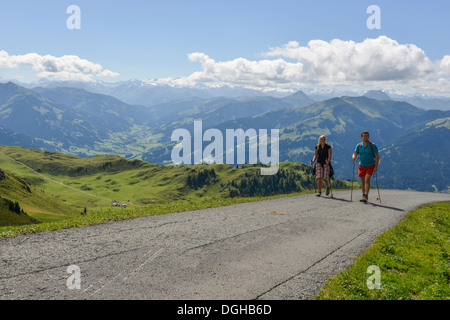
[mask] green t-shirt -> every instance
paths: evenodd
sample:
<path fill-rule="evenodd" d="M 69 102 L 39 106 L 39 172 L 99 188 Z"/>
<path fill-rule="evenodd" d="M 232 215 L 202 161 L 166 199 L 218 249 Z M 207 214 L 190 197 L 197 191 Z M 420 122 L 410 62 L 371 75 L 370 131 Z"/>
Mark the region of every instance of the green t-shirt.
<path fill-rule="evenodd" d="M 354 152 L 360 155 L 360 159 L 359 164 L 364 167 L 375 165 L 375 154 L 378 153 L 378 149 L 376 145 L 377 144 L 372 143 L 373 151 L 372 150 L 370 146 L 370 142 L 369 141 L 365 147 L 363 143 L 358 143 L 355 148 Z"/>

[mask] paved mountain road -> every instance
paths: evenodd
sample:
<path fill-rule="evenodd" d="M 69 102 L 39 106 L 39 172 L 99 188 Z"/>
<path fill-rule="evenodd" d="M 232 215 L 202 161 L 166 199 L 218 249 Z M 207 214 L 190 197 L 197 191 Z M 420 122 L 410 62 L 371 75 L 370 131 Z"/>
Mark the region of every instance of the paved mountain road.
<path fill-rule="evenodd" d="M 309 195 L 282 198 L 195 211 L 140 218 L 80 228 L 35 234 L 0 240 L 0 299 L 312 299 L 329 277 L 347 268 L 380 234 L 396 225 L 408 212 L 424 204 L 441 201 L 450 201 L 450 195 L 433 193 L 392 190 L 380 190 L 383 204 L 350 202 L 350 191 L 334 192 L 334 199 Z M 79 268 L 80 289 L 68 289 L 67 282 L 75 276 L 68 272 L 68 267 L 73 265 Z M 354 192 L 354 199 L 359 200 L 360 192 Z M 377 198 L 372 189 L 371 199 Z"/>

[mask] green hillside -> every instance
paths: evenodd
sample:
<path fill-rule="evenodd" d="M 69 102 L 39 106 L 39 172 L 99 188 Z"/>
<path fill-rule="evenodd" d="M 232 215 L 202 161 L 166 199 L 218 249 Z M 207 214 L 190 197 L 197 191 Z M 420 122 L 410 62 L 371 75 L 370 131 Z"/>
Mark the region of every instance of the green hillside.
<path fill-rule="evenodd" d="M 28 215 L 18 206 L 19 210 L 15 210 L 15 206 L 14 202 L 8 200 L 0 197 L 0 226 L 11 226 L 31 224 L 38 223 L 38 220 L 33 218 Z"/>
<path fill-rule="evenodd" d="M 24 215 L 11 215 L 5 201 L 17 202 L 27 215 L 39 221 L 50 221 L 71 218 L 80 214 L 81 210 L 77 210 L 58 200 L 53 198 L 37 188 L 31 185 L 22 179 L 0 168 L 0 193 L 3 200 L 5 200 L 2 206 L 2 217 L 0 225 L 17 224 L 22 224 L 26 222 L 37 222 Z"/>
<path fill-rule="evenodd" d="M 20 147 L 16 147 L 0 146 L 0 152 L 7 156 L 32 168 L 38 172 L 47 173 L 54 175 L 65 175 L 74 177 L 79 176 L 90 175 L 103 172 L 108 172 L 110 173 L 139 168 L 150 167 L 157 166 L 152 164 L 138 160 L 128 160 L 116 155 L 100 155 L 89 158 L 83 158 L 72 155 L 35 149 L 31 149 Z"/>
<path fill-rule="evenodd" d="M 443 118 L 428 123 L 420 130 L 406 134 L 402 136 L 382 150 L 383 154 L 383 165 L 390 169 L 382 177 L 385 187 L 390 188 L 398 188 L 406 186 L 411 189 L 414 189 L 433 192 L 438 191 L 450 192 L 450 173 L 448 169 L 450 154 L 450 123 L 449 118 Z"/>
<path fill-rule="evenodd" d="M 86 208 L 88 214 L 103 210 L 116 210 L 110 206 L 113 201 L 127 204 L 127 210 L 145 210 L 155 205 L 182 203 L 194 203 L 208 199 L 216 198 L 227 199 L 237 197 L 247 197 L 270 196 L 313 190 L 312 168 L 302 163 L 281 163 L 278 173 L 272 176 L 260 176 L 260 165 L 243 165 L 237 168 L 226 164 L 200 165 L 161 166 L 138 160 L 128 160 L 115 156 L 98 156 L 91 158 L 83 158 L 58 153 L 18 147 L 0 146 L 0 167 L 4 168 L 7 176 L 12 176 L 6 170 L 19 177 L 23 191 L 18 186 L 15 198 L 9 193 L 9 198 L 31 208 L 31 203 L 24 201 L 25 196 L 19 196 L 26 191 L 27 182 L 34 186 L 36 191 L 42 190 L 46 193 L 38 194 L 51 196 L 54 200 L 48 200 L 54 207 L 57 203 L 70 206 L 71 212 L 60 210 L 69 214 L 78 214 Z M 336 179 L 333 183 L 333 188 L 348 188 L 348 183 Z M 45 211 L 43 205 L 34 207 Z M 48 209 L 50 215 L 56 211 Z"/>

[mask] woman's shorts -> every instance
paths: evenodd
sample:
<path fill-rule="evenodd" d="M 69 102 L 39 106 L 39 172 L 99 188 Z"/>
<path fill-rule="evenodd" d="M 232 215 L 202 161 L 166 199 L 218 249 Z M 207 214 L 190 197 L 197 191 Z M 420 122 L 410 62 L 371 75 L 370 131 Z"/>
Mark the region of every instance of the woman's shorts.
<path fill-rule="evenodd" d="M 329 165 L 323 164 L 325 165 L 319 164 L 321 163 L 316 163 L 316 175 L 317 179 L 321 178 L 319 179 L 329 180 L 329 171 L 330 173 Z"/>
<path fill-rule="evenodd" d="M 367 174 L 372 176 L 373 175 L 374 165 L 366 167 L 359 165 L 359 168 L 358 177 L 365 177 Z"/>

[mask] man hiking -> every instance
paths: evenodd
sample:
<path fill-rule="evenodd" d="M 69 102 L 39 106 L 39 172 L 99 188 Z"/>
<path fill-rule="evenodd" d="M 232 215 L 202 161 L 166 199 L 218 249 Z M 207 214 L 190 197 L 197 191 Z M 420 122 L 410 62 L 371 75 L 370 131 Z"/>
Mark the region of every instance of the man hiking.
<path fill-rule="evenodd" d="M 369 134 L 366 130 L 361 133 L 362 142 L 358 143 L 353 153 L 352 160 L 355 161 L 358 154 L 360 155 L 358 175 L 361 179 L 362 199 L 359 201 L 363 202 L 367 202 L 370 188 L 370 180 L 373 174 L 373 172 L 378 170 L 379 156 L 377 145 L 369 141 Z"/>

